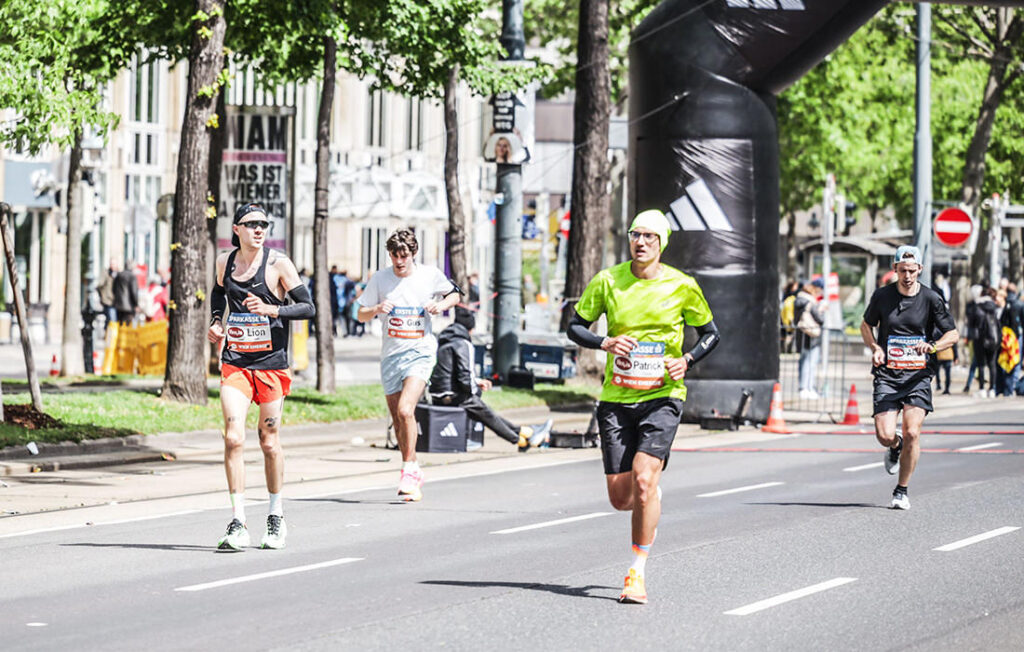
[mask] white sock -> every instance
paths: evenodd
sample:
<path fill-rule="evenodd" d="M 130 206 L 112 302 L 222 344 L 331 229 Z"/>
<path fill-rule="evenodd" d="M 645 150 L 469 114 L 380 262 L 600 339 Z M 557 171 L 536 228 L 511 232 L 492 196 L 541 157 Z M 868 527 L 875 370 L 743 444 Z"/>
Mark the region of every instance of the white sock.
<path fill-rule="evenodd" d="M 281 496 L 281 493 L 269 493 L 269 502 L 268 515 L 283 516 L 283 508 Z"/>
<path fill-rule="evenodd" d="M 650 543 L 652 544 L 642 545 L 634 543 L 632 547 L 635 556 L 632 564 L 630 568 L 635 570 L 637 575 L 643 576 L 645 570 L 645 566 L 649 553 L 650 549 L 654 542 Z"/>
<path fill-rule="evenodd" d="M 233 518 L 238 520 L 245 525 L 246 521 L 244 507 L 245 498 L 243 492 L 238 493 L 231 493 L 230 496 L 233 513 Z"/>
<path fill-rule="evenodd" d="M 420 469 L 417 459 L 412 461 L 403 462 L 402 470 L 408 472 L 418 472 Z"/>

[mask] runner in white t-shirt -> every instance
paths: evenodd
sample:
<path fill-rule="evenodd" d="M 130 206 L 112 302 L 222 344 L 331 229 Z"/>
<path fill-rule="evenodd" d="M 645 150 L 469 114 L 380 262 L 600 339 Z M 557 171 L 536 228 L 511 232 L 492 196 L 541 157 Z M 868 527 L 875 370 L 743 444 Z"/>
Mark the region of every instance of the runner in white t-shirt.
<path fill-rule="evenodd" d="M 385 243 L 393 265 L 374 274 L 357 302 L 359 306 L 357 315 L 359 322 L 367 322 L 376 317 L 381 318 L 383 329 L 381 379 L 403 460 L 398 495 L 405 501 L 419 501 L 422 497 L 423 475 L 416 458 L 416 438 L 415 407 L 429 381 L 436 359 L 437 340 L 432 331 L 432 317 L 456 305 L 460 299 L 459 288 L 436 267 L 414 263 L 414 257 L 419 248 L 415 235 L 410 229 L 400 228 Z"/>

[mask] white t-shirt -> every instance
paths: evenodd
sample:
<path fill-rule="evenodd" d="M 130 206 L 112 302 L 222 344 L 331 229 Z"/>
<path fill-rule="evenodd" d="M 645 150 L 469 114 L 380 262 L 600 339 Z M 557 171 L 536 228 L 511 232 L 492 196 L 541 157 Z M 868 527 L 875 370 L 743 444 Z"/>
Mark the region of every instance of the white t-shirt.
<path fill-rule="evenodd" d="M 416 263 L 410 275 L 399 278 L 390 266 L 374 274 L 369 280 L 363 293 L 357 301 L 362 307 L 372 307 L 387 299 L 395 306 L 390 314 L 380 315 L 383 333 L 382 358 L 414 349 L 432 355 L 436 350 L 437 342 L 432 330 L 431 316 L 423 307 L 429 302 L 438 300 L 455 289 L 454 285 L 437 267 Z"/>

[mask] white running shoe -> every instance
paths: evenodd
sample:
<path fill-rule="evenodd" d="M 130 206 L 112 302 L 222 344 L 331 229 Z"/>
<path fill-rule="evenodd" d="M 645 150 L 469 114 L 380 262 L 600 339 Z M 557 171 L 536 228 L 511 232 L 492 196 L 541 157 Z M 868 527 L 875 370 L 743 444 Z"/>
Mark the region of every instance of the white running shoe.
<path fill-rule="evenodd" d="M 250 535 L 245 525 L 237 519 L 232 519 L 228 526 L 225 535 L 218 542 L 217 546 L 218 550 L 235 552 L 242 551 L 250 545 Z"/>
<path fill-rule="evenodd" d="M 893 509 L 906 510 L 910 510 L 910 502 L 907 493 L 898 490 L 894 490 L 892 495 L 891 508 Z"/>
<path fill-rule="evenodd" d="M 398 490 L 398 496 L 403 500 L 407 502 L 413 502 L 421 500 L 422 496 L 423 475 L 421 470 L 410 472 L 402 469 Z"/>
<path fill-rule="evenodd" d="M 899 440 L 897 446 L 894 448 L 891 447 L 886 449 L 883 455 L 884 468 L 889 475 L 894 475 L 899 465 L 900 454 L 903 446 L 903 440 L 901 436 L 897 435 Z"/>
<path fill-rule="evenodd" d="M 283 549 L 285 545 L 287 533 L 287 526 L 282 516 L 274 515 L 268 515 L 266 531 L 262 539 L 260 548 L 265 549 Z"/>

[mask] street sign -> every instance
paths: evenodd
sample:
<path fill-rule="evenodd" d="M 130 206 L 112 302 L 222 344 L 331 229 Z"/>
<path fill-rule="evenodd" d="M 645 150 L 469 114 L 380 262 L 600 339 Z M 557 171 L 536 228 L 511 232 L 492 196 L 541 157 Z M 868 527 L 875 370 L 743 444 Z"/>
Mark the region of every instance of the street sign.
<path fill-rule="evenodd" d="M 949 247 L 959 247 L 965 245 L 970 238 L 974 227 L 970 216 L 963 210 L 959 208 L 946 208 L 938 214 L 934 220 L 934 233 L 939 242 Z"/>

